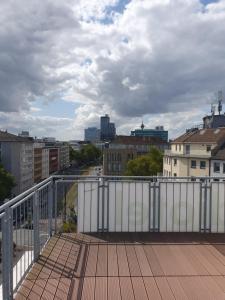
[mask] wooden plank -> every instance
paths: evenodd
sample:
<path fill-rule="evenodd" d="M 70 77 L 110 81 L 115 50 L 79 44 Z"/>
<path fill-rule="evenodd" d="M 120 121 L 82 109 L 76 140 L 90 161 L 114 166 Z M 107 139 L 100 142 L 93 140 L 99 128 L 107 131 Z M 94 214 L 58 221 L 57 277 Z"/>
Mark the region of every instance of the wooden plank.
<path fill-rule="evenodd" d="M 182 272 L 174 256 L 169 247 L 169 245 L 154 245 L 152 246 L 158 260 L 159 261 L 165 275 L 175 275 L 177 276 L 181 274 Z"/>
<path fill-rule="evenodd" d="M 79 294 L 81 291 L 80 292 L 79 287 L 80 279 L 76 278 L 74 279 L 72 279 L 71 286 L 71 290 L 69 296 L 68 294 L 68 299 L 75 300 L 80 299 L 81 294 L 80 296 Z"/>
<path fill-rule="evenodd" d="M 186 256 L 189 262 L 193 267 L 196 271 L 197 275 L 209 275 L 209 273 L 204 266 L 194 254 L 191 250 L 193 246 L 185 245 L 182 249 L 183 254 Z"/>
<path fill-rule="evenodd" d="M 98 276 L 102 277 L 107 276 L 107 270 L 108 266 L 107 259 L 107 245 L 99 245 L 98 251 L 98 255 L 97 266 L 96 276 Z"/>
<path fill-rule="evenodd" d="M 185 293 L 189 299 L 205 299 L 203 300 L 215 299 L 209 292 L 206 287 L 202 282 L 200 279 L 202 277 L 198 276 L 189 276 L 187 277 L 179 277 L 179 282 L 180 282 L 183 289 L 184 289 Z"/>
<path fill-rule="evenodd" d="M 195 245 L 197 246 L 193 246 L 192 249 L 193 250 L 195 254 L 201 262 L 205 267 L 211 276 L 212 275 L 221 275 L 221 273 L 214 264 L 215 262 L 216 264 L 219 262 L 215 260 L 217 259 L 213 259 L 212 255 L 204 251 L 204 245 Z"/>
<path fill-rule="evenodd" d="M 207 276 L 203 276 L 200 278 L 202 282 L 207 289 L 210 294 L 213 295 L 214 299 L 225 299 L 225 294 L 222 289 L 221 289 L 219 285 L 217 285 L 216 281 L 213 280 L 213 277 Z"/>
<path fill-rule="evenodd" d="M 141 273 L 139 265 L 136 254 L 134 247 L 135 246 L 128 245 L 127 247 L 126 245 L 126 250 L 129 267 L 131 277 L 132 276 L 137 276 L 135 277 L 141 276 Z"/>
<path fill-rule="evenodd" d="M 184 290 L 181 285 L 178 279 L 179 278 L 173 277 L 167 277 L 167 280 L 170 287 L 172 291 L 175 298 L 177 299 L 188 300 L 188 298 L 184 291 Z"/>
<path fill-rule="evenodd" d="M 71 282 L 71 280 L 67 278 L 61 278 L 59 284 L 57 288 L 56 295 L 55 294 L 56 299 L 67 299 L 68 295 Z"/>
<path fill-rule="evenodd" d="M 174 300 L 175 298 L 167 281 L 165 277 L 156 277 L 155 280 L 161 295 L 162 299 L 169 300 L 173 299 Z"/>
<path fill-rule="evenodd" d="M 118 262 L 119 272 L 119 276 L 130 276 L 130 273 L 127 258 L 125 247 L 124 245 L 117 245 L 117 252 Z"/>
<path fill-rule="evenodd" d="M 147 294 L 145 288 L 144 281 L 143 283 L 143 278 L 141 277 L 131 277 L 133 288 L 135 299 L 148 300 Z"/>
<path fill-rule="evenodd" d="M 155 253 L 151 245 L 144 245 L 143 248 L 145 252 L 149 264 L 152 272 L 153 274 L 153 276 L 160 276 L 164 275 L 164 273 L 161 267 L 160 262 L 159 262 Z"/>
<path fill-rule="evenodd" d="M 142 276 L 153 276 L 152 272 L 150 267 L 146 256 L 142 246 L 135 246 L 135 250 L 139 264 Z"/>
<path fill-rule="evenodd" d="M 225 277 L 221 276 L 213 276 L 213 279 L 221 289 L 225 294 Z"/>
<path fill-rule="evenodd" d="M 108 277 L 108 300 L 120 300 L 121 298 L 120 287 L 119 278 L 117 277 Z"/>
<path fill-rule="evenodd" d="M 86 264 L 86 257 L 85 259 L 86 248 L 87 246 L 83 244 L 82 246 L 81 244 L 79 251 L 80 251 L 80 255 L 81 256 L 77 256 L 77 268 L 74 273 L 75 276 L 80 277 L 81 275 L 81 273 Z M 78 253 L 76 254 L 78 255 Z"/>
<path fill-rule="evenodd" d="M 118 269 L 117 252 L 116 245 L 108 245 L 108 276 L 118 276 Z"/>
<path fill-rule="evenodd" d="M 205 245 L 201 247 L 200 250 L 202 253 L 215 268 L 223 275 L 225 275 L 225 266 L 217 257 L 216 252 L 216 250 L 213 254 Z"/>
<path fill-rule="evenodd" d="M 225 256 L 220 252 L 215 247 L 211 245 L 205 245 L 205 248 L 211 252 L 221 263 L 221 264 L 225 265 Z"/>
<path fill-rule="evenodd" d="M 88 277 L 84 278 L 84 280 L 82 292 L 82 298 L 80 299 L 85 300 L 94 300 L 95 292 L 95 277 Z"/>
<path fill-rule="evenodd" d="M 197 273 L 196 271 L 189 262 L 185 255 L 181 252 L 184 250 L 182 250 L 186 245 L 173 245 L 169 246 L 171 251 L 176 258 L 177 264 L 179 265 L 180 271 L 181 272 L 180 275 L 197 275 Z"/>
<path fill-rule="evenodd" d="M 89 248 L 87 261 L 85 273 L 85 276 L 95 276 L 96 274 L 97 261 L 98 253 L 98 246 L 96 245 L 90 245 Z"/>
<path fill-rule="evenodd" d="M 147 294 L 149 300 L 160 300 L 161 298 L 160 293 L 157 286 L 154 278 L 152 277 L 143 277 L 143 282 L 144 280 L 145 287 Z"/>
<path fill-rule="evenodd" d="M 120 281 L 121 295 L 122 300 L 134 300 L 133 287 L 132 288 L 131 278 L 129 277 L 120 277 L 119 280 Z"/>
<path fill-rule="evenodd" d="M 95 294 L 95 299 L 102 300 L 106 300 L 107 298 L 107 278 L 105 277 L 96 277 Z"/>

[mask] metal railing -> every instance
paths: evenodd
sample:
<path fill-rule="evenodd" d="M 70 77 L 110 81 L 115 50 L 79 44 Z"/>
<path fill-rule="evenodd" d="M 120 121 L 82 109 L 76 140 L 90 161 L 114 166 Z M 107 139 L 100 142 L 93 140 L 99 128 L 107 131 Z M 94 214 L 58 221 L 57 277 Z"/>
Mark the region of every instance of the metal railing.
<path fill-rule="evenodd" d="M 18 288 L 28 272 L 41 253 L 46 243 L 52 235 L 60 231 L 72 229 L 76 231 L 76 220 L 77 222 L 77 230 L 81 232 L 122 232 L 126 231 L 153 232 L 225 232 L 225 178 L 160 177 L 86 176 L 58 175 L 47 179 L 18 196 L 4 203 L 0 208 L 0 229 L 1 241 L 0 248 L 1 252 L 0 269 L 0 298 L 5 300 L 13 298 L 13 294 Z"/>

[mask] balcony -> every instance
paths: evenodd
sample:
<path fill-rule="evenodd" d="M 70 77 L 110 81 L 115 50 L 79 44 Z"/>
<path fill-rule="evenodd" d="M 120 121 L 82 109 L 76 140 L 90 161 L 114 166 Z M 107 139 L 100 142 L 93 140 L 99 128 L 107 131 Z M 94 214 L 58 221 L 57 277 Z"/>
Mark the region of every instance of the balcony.
<path fill-rule="evenodd" d="M 1 292 L 2 299 L 75 299 L 223 299 L 225 295 L 225 190 L 223 178 L 215 182 L 212 178 L 196 178 L 195 182 L 188 178 L 175 178 L 171 180 L 161 177 L 117 177 L 53 176 L 1 206 L 0 211 L 1 229 L 2 233 Z M 77 212 L 77 223 L 76 232 L 65 233 L 65 224 L 76 221 L 72 213 L 73 209 Z"/>
<path fill-rule="evenodd" d="M 190 152 L 192 153 L 186 153 L 184 150 L 181 154 L 181 152 L 175 152 L 170 149 L 166 149 L 165 151 L 164 149 L 164 155 L 172 157 L 177 157 L 192 158 L 207 159 L 211 157 L 211 151 L 203 153 L 196 153 Z"/>

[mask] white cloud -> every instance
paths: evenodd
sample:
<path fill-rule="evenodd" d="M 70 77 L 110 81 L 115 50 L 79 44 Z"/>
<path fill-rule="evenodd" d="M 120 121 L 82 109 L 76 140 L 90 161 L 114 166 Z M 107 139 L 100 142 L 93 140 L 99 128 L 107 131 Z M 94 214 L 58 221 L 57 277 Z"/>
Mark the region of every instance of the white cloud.
<path fill-rule="evenodd" d="M 80 103 L 73 120 L 59 120 L 53 116 L 49 119 L 50 125 L 57 121 L 62 128 L 55 134 L 64 136 L 63 127 L 68 136 L 83 137 L 83 127 L 98 124 L 100 115 L 108 112 L 117 123 L 121 132 L 135 128 L 145 114 L 145 120 L 153 120 L 148 124 L 153 127 L 155 123 L 167 126 L 175 135 L 178 130 L 174 125 L 174 119 L 183 131 L 187 123 L 193 119 L 193 110 L 200 117 L 203 105 L 207 108 L 213 97 L 213 92 L 224 87 L 225 69 L 224 57 L 225 41 L 225 0 L 205 6 L 198 0 L 133 0 L 127 6 L 123 14 L 112 14 L 115 23 L 104 24 L 104 19 L 107 15 L 109 6 L 116 6 L 119 0 L 76 0 L 46 0 L 41 4 L 36 0 L 22 0 L 18 3 L 12 0 L 0 2 L 0 21 L 2 25 L 0 29 L 0 111 L 4 111 L 11 128 L 17 128 L 13 113 L 8 112 L 19 111 L 17 122 L 27 128 L 33 124 L 39 124 L 33 119 L 32 112 L 38 113 L 35 104 L 36 99 L 46 99 L 50 101 L 61 97 L 66 101 Z M 183 111 L 188 116 L 188 122 L 183 122 Z M 54 132 L 48 127 L 46 118 L 46 128 L 42 130 Z M 23 118 L 23 112 L 26 116 L 25 121 L 18 118 Z"/>

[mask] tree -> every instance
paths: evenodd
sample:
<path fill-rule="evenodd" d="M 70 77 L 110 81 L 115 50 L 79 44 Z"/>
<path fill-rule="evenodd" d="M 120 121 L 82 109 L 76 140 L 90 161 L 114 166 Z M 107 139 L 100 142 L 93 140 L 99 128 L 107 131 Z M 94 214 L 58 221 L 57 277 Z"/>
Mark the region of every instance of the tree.
<path fill-rule="evenodd" d="M 11 196 L 11 192 L 12 188 L 16 185 L 14 177 L 4 169 L 2 165 L 0 163 L 0 203 L 1 205 L 6 198 Z"/>
<path fill-rule="evenodd" d="M 125 175 L 130 176 L 156 176 L 157 174 L 162 172 L 163 168 L 163 153 L 155 147 L 152 147 L 149 153 L 145 155 L 139 157 L 133 160 L 131 160 L 127 163 L 127 167 L 125 173 Z"/>
<path fill-rule="evenodd" d="M 91 144 L 87 144 L 89 145 L 85 145 L 81 150 L 81 156 L 83 160 L 83 162 L 87 164 L 91 164 L 97 161 L 101 156 L 101 152 L 98 148 Z"/>
<path fill-rule="evenodd" d="M 76 151 L 71 148 L 70 149 L 70 161 L 76 161 L 78 165 L 80 165 L 84 164 L 89 165 L 95 163 L 100 160 L 102 154 L 100 150 L 95 146 L 91 144 L 89 144 L 83 146 L 80 151 Z"/>
<path fill-rule="evenodd" d="M 71 146 L 70 148 L 70 150 L 69 154 L 70 158 L 70 162 L 75 161 L 81 161 L 81 155 L 80 151 L 78 151 L 74 150 Z"/>

